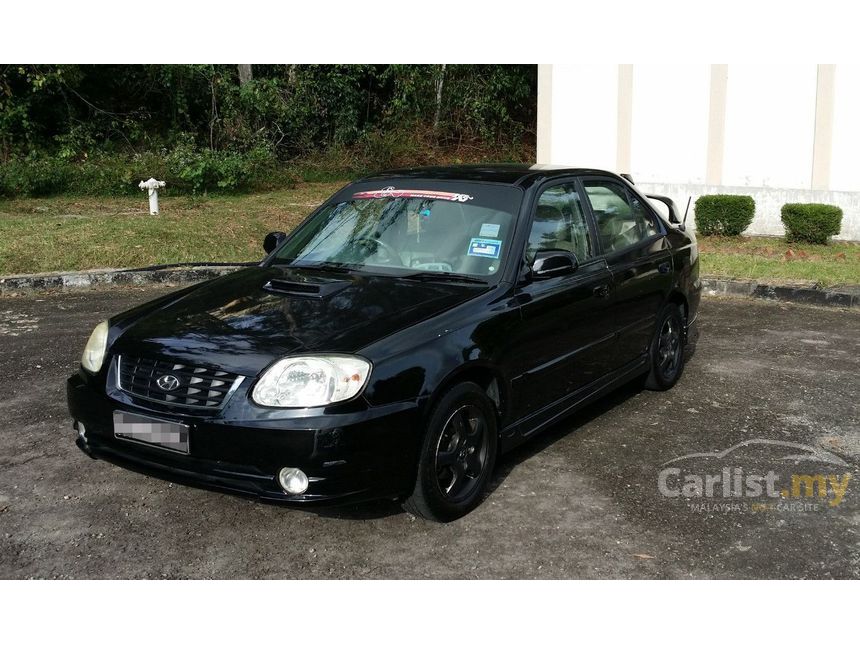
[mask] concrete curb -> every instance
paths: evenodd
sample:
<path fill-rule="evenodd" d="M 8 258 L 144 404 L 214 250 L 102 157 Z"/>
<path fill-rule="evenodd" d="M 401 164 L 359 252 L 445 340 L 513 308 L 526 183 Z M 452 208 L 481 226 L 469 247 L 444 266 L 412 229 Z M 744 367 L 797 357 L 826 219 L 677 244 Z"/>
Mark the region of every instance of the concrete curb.
<path fill-rule="evenodd" d="M 0 277 L 0 296 L 35 290 L 89 288 L 108 285 L 184 284 L 197 282 L 221 276 L 245 267 L 241 265 L 223 266 L 194 266 L 136 271 L 124 269 L 105 269 L 68 273 L 49 273 Z M 702 282 L 704 296 L 727 296 L 757 298 L 822 306 L 831 306 L 847 308 L 860 307 L 860 287 L 848 287 L 833 289 L 823 289 L 807 285 L 774 285 L 750 281 L 703 277 Z"/>
<path fill-rule="evenodd" d="M 156 283 L 171 284 L 193 283 L 225 275 L 244 267 L 239 265 L 213 267 L 209 266 L 194 266 L 137 271 L 124 269 L 102 269 L 69 273 L 62 272 L 26 275 L 17 275 L 0 277 L 0 295 L 34 290 L 90 288 L 106 285 L 144 285 Z"/>
<path fill-rule="evenodd" d="M 756 298 L 822 306 L 832 306 L 846 308 L 856 307 L 860 306 L 860 288 L 850 287 L 827 289 L 806 285 L 775 285 L 758 282 L 702 277 L 703 294 L 707 296 L 727 296 Z"/>

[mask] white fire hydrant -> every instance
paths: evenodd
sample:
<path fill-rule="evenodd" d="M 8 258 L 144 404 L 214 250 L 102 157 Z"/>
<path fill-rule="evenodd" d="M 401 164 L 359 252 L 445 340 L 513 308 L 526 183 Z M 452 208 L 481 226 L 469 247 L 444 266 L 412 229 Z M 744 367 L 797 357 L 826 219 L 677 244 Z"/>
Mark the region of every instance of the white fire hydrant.
<path fill-rule="evenodd" d="M 158 189 L 166 187 L 165 181 L 162 181 L 151 178 L 149 180 L 140 182 L 138 187 L 142 190 L 148 190 L 149 199 L 150 213 L 157 215 L 159 212 L 158 197 Z"/>

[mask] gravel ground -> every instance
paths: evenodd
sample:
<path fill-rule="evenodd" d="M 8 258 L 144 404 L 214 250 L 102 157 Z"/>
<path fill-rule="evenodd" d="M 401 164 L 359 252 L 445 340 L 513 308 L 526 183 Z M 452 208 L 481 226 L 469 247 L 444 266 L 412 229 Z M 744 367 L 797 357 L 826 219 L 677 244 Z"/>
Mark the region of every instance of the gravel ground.
<path fill-rule="evenodd" d="M 855 312 L 756 301 L 710 298 L 701 305 L 701 339 L 680 383 L 668 393 L 654 393 L 627 387 L 563 422 L 501 459 L 491 494 L 475 512 L 446 526 L 416 520 L 390 501 L 315 512 L 287 509 L 151 479 L 84 456 L 75 446 L 65 401 L 65 378 L 77 369 L 80 351 L 94 324 L 111 313 L 164 293 L 163 287 L 0 297 L 0 434 L 0 578 L 857 578 L 860 571 L 860 403 L 860 316 Z M 658 492 L 658 475 L 665 466 L 703 475 L 741 468 L 744 474 L 776 471 L 785 483 L 793 473 L 831 476 L 844 493 L 837 505 L 835 491 L 798 499 L 740 498 L 706 497 L 667 497 Z M 665 464 L 687 454 L 723 451 L 748 442 L 723 457 L 696 457 Z M 678 490 L 678 477 L 667 481 Z"/>

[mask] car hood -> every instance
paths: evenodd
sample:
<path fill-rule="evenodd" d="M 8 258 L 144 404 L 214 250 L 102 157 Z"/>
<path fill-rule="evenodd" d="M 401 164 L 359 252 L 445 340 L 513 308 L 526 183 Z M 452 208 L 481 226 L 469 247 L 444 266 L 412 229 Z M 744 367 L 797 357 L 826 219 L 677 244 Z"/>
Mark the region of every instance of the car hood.
<path fill-rule="evenodd" d="M 371 343 L 477 296 L 488 288 L 482 285 L 424 282 L 363 274 L 338 274 L 279 267 L 253 267 L 208 282 L 189 292 L 164 301 L 129 324 L 114 343 L 112 353 L 125 355 L 161 357 L 192 365 L 211 365 L 237 374 L 255 375 L 276 358 L 295 353 L 353 353 Z"/>

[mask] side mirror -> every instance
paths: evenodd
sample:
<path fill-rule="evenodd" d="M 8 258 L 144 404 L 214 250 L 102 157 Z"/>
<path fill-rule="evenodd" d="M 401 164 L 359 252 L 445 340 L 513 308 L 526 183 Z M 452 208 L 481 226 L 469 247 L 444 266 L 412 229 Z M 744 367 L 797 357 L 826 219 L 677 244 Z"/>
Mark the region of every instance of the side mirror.
<path fill-rule="evenodd" d="M 286 237 L 286 233 L 278 231 L 268 233 L 264 239 L 263 247 L 267 255 L 272 253 L 281 243 Z"/>
<path fill-rule="evenodd" d="M 531 277 L 534 279 L 545 279 L 573 273 L 578 267 L 578 262 L 575 255 L 570 252 L 558 250 L 543 250 L 537 252 L 531 268 Z"/>

